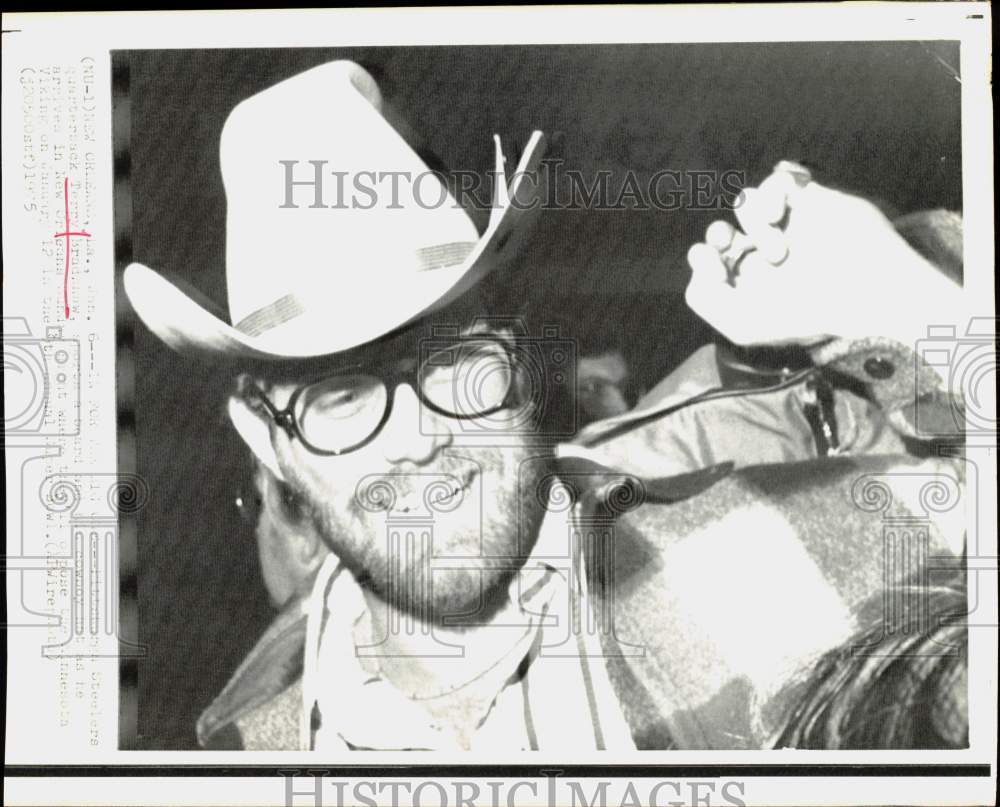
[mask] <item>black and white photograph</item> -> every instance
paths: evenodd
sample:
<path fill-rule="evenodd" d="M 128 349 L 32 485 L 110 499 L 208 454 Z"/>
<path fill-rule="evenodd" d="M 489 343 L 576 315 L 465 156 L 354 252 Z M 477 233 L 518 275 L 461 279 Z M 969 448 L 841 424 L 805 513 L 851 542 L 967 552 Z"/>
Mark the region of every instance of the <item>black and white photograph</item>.
<path fill-rule="evenodd" d="M 960 466 L 937 449 L 961 439 L 947 382 L 912 367 L 920 325 L 956 307 L 963 273 L 958 47 L 946 42 L 703 44 L 129 52 L 114 54 L 128 98 L 130 222 L 121 222 L 132 251 L 121 284 L 134 313 L 135 464 L 154 492 L 137 525 L 139 637 L 151 654 L 137 665 L 137 748 L 516 751 L 719 749 L 947 749 L 967 746 L 966 675 Z M 942 513 L 920 511 L 921 484 L 952 500 Z M 915 523 L 889 534 L 879 498 Z"/>
<path fill-rule="evenodd" d="M 4 14 L 4 439 L 7 501 L 8 803 L 375 805 L 467 807 L 987 803 L 996 781 L 996 331 L 988 4 L 890 3 Z"/>

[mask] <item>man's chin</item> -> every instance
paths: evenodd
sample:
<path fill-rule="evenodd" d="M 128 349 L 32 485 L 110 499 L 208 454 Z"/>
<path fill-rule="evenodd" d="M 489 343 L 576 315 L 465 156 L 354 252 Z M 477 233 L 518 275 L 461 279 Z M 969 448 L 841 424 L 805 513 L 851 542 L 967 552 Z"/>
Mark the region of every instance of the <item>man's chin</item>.
<path fill-rule="evenodd" d="M 514 573 L 510 568 L 452 568 L 436 570 L 429 577 L 425 574 L 405 575 L 374 575 L 367 571 L 355 572 L 355 578 L 362 587 L 392 609 L 415 618 L 420 622 L 456 629 L 471 627 L 486 623 L 507 604 L 509 585 Z"/>
<path fill-rule="evenodd" d="M 337 519 L 337 511 L 330 507 L 317 510 L 316 529 L 363 588 L 390 607 L 424 622 L 459 626 L 485 623 L 507 603 L 509 584 L 533 548 L 545 510 L 518 489 L 496 490 L 487 502 L 480 496 L 467 496 L 452 509 L 443 508 L 428 518 L 395 511 L 356 511 L 350 523 Z M 525 489 L 533 494 L 537 483 L 533 475 Z M 537 506 L 519 507 L 518 502 L 526 499 Z"/>

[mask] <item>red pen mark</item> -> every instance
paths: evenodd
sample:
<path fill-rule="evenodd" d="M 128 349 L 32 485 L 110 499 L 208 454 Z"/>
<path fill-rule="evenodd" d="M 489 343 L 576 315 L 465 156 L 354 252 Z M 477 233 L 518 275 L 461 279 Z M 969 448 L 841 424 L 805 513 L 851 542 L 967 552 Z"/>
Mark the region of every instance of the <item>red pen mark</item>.
<path fill-rule="evenodd" d="M 65 221 L 65 231 L 57 233 L 53 237 L 65 237 L 65 243 L 64 294 L 64 308 L 65 318 L 69 318 L 70 314 L 70 310 L 68 298 L 68 283 L 70 267 L 70 254 L 71 244 L 70 242 L 72 237 L 91 237 L 91 234 L 85 231 L 70 231 L 69 197 L 68 190 L 68 177 L 64 179 L 64 199 Z"/>

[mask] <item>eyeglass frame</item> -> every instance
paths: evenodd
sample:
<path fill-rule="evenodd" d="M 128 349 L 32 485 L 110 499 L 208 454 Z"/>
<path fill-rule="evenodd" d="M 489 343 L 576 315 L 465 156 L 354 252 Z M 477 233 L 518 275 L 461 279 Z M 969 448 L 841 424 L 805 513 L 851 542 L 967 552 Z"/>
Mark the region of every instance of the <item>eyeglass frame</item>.
<path fill-rule="evenodd" d="M 293 392 L 285 409 L 279 409 L 255 382 L 248 385 L 249 391 L 262 403 L 270 418 L 292 439 L 297 439 L 309 452 L 319 456 L 341 456 L 361 449 L 373 442 L 383 430 L 393 411 L 395 390 L 402 383 L 407 384 L 414 392 L 421 404 L 437 414 L 453 420 L 469 420 L 488 416 L 506 408 L 516 387 L 513 376 L 503 399 L 497 406 L 468 414 L 456 414 L 436 405 L 425 396 L 420 385 L 420 374 L 427 360 L 417 362 L 412 369 L 396 369 L 373 371 L 372 366 L 359 362 L 322 375 L 297 387 Z M 339 376 L 357 374 L 376 378 L 382 382 L 386 390 L 385 412 L 367 438 L 345 448 L 333 450 L 322 449 L 309 442 L 305 437 L 294 413 L 296 405 L 304 391 L 315 385 Z M 508 364 L 512 371 L 516 364 L 513 350 L 504 339 L 489 335 L 470 334 L 464 337 L 458 337 L 448 346 L 458 346 L 465 342 L 479 342 L 486 341 L 500 346 L 507 358 Z"/>

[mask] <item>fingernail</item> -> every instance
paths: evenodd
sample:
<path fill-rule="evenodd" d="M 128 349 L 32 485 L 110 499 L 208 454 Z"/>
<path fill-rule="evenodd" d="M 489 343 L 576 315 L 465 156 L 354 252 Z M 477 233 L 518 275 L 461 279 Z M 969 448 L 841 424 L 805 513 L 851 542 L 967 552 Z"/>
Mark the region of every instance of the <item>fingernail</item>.
<path fill-rule="evenodd" d="M 812 179 L 810 171 L 800 164 L 790 161 L 782 160 L 776 165 L 774 170 L 788 173 L 793 179 L 798 187 L 803 187 L 809 183 Z"/>
<path fill-rule="evenodd" d="M 789 250 L 786 244 L 782 241 L 778 241 L 773 243 L 768 244 L 764 251 L 768 262 L 775 265 L 781 264 L 787 258 Z"/>
<path fill-rule="evenodd" d="M 733 240 L 734 230 L 732 226 L 725 222 L 717 221 L 710 224 L 706 231 L 706 243 L 721 252 L 729 247 Z"/>

